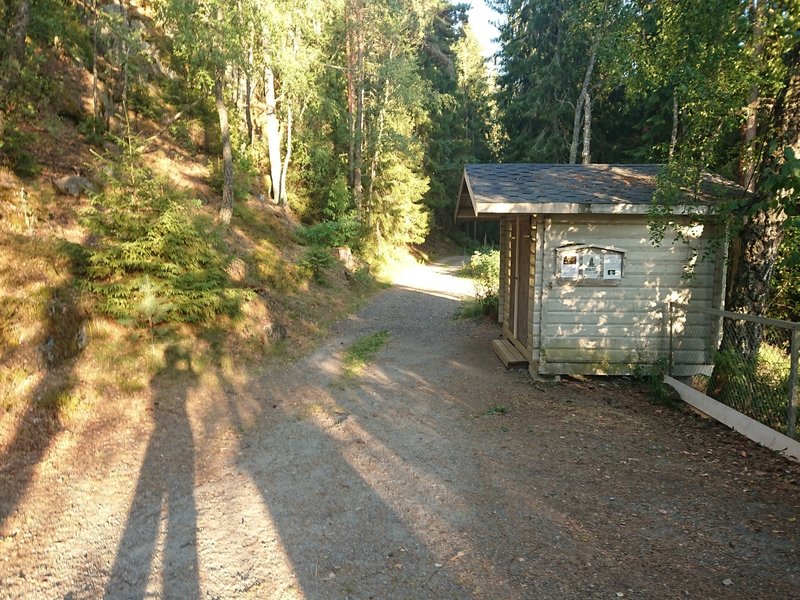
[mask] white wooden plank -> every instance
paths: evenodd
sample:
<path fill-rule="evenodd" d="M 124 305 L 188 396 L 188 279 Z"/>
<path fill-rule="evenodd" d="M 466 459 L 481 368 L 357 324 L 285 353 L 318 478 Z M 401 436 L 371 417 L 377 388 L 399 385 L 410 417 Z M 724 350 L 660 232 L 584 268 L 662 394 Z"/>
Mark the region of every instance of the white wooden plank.
<path fill-rule="evenodd" d="M 655 349 L 634 348 L 630 349 L 593 349 L 555 348 L 543 347 L 542 351 L 548 363 L 554 362 L 567 363 L 595 363 L 605 365 L 616 363 L 626 364 L 641 362 L 654 362 L 660 358 L 666 356 L 665 351 L 659 351 Z"/>
<path fill-rule="evenodd" d="M 667 342 L 660 336 L 645 337 L 623 336 L 602 336 L 589 338 L 585 337 L 553 337 L 543 336 L 542 347 L 546 349 L 548 355 L 556 350 L 582 351 L 615 349 L 629 352 L 651 348 L 666 348 Z"/>
<path fill-rule="evenodd" d="M 793 460 L 800 461 L 800 442 L 792 439 L 741 413 L 680 382 L 669 376 L 665 376 L 664 381 L 676 390 L 683 400 L 705 414 L 724 424 L 752 440 Z"/>

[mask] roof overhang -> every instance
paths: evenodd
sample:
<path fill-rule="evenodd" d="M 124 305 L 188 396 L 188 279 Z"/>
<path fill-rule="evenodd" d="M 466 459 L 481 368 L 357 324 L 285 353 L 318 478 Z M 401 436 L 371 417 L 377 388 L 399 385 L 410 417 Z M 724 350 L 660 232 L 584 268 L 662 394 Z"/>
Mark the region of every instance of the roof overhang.
<path fill-rule="evenodd" d="M 631 203 L 622 201 L 566 203 L 553 198 L 543 198 L 534 202 L 482 202 L 477 200 L 473 192 L 468 173 L 464 168 L 462 176 L 454 217 L 457 221 L 472 220 L 498 220 L 504 216 L 532 214 L 578 214 L 617 215 L 648 215 L 651 208 L 651 204 Z M 683 204 L 671 206 L 671 215 L 700 215 L 709 213 L 710 206 L 702 204 Z"/>

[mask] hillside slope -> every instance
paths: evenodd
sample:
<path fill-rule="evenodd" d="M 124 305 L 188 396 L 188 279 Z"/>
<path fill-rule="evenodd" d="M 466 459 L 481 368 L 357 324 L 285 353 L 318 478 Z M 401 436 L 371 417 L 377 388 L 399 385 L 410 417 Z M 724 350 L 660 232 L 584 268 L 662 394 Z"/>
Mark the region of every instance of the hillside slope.
<path fill-rule="evenodd" d="M 2 112 L 3 142 L 0 146 L 0 450 L 4 472 L 33 468 L 65 432 L 141 417 L 153 392 L 147 384 L 163 366 L 165 347 L 189 350 L 199 377 L 211 370 L 249 368 L 307 352 L 334 321 L 349 312 L 377 287 L 367 269 L 337 261 L 332 251 L 300 244 L 303 228 L 291 211 L 264 200 L 263 184 L 253 170 L 242 169 L 230 226 L 218 224 L 220 175 L 215 158 L 220 142 L 212 126 L 212 100 L 195 93 L 169 69 L 169 48 L 147 15 L 131 2 L 131 18 L 149 47 L 152 60 L 137 71 L 122 109 L 114 89 L 118 67 L 111 63 L 111 49 L 99 57 L 98 95 L 116 107 L 95 117 L 89 33 L 78 18 L 85 5 L 52 1 L 37 6 L 29 29 L 30 60 L 22 70 L 3 68 L 15 80 Z"/>

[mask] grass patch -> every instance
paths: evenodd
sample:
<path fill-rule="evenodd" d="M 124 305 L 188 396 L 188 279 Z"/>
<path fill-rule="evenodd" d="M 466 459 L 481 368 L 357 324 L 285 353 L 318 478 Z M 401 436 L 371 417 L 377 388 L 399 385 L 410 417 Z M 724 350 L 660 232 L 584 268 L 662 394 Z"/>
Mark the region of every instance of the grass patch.
<path fill-rule="evenodd" d="M 507 407 L 502 405 L 495 405 L 486 410 L 483 414 L 487 416 L 505 415 L 509 412 Z"/>
<path fill-rule="evenodd" d="M 68 378 L 42 393 L 37 399 L 37 403 L 39 407 L 57 414 L 62 417 L 69 416 L 79 404 L 81 400 L 79 392 L 74 389 L 76 381 L 70 378 Z"/>
<path fill-rule="evenodd" d="M 483 319 L 486 315 L 483 305 L 478 300 L 471 299 L 461 301 L 454 315 L 454 319 L 465 320 L 478 320 Z"/>
<path fill-rule="evenodd" d="M 296 414 L 295 417 L 297 421 L 310 420 L 308 419 L 320 418 L 326 414 L 325 407 L 319 403 L 312 403 L 302 407 Z"/>
<path fill-rule="evenodd" d="M 346 378 L 354 378 L 360 375 L 366 365 L 370 363 L 381 349 L 387 344 L 389 337 L 389 331 L 383 330 L 372 334 L 364 336 L 355 341 L 345 352 L 343 360 L 343 376 Z"/>

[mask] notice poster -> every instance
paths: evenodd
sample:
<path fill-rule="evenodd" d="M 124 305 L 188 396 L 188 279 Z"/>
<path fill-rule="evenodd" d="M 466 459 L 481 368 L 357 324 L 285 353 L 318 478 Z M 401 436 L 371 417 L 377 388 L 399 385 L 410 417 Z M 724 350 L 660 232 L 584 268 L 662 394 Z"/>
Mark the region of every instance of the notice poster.
<path fill-rule="evenodd" d="M 576 279 L 578 276 L 578 255 L 575 253 L 564 253 L 561 255 L 560 270 L 560 277 L 567 279 Z"/>
<path fill-rule="evenodd" d="M 608 254 L 605 256 L 604 269 L 604 279 L 621 279 L 622 271 L 622 254 Z"/>
<path fill-rule="evenodd" d="M 603 254 L 588 252 L 582 256 L 582 273 L 584 278 L 589 279 L 602 279 L 604 274 L 603 265 Z"/>

